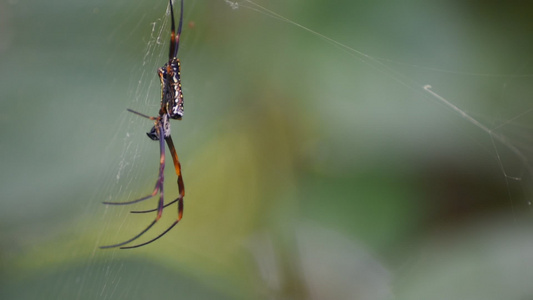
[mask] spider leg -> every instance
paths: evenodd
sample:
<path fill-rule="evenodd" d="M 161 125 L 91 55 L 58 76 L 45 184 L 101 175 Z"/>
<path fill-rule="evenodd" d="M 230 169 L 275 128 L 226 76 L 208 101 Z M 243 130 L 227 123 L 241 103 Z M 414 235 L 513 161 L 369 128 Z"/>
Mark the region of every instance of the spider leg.
<path fill-rule="evenodd" d="M 105 201 L 101 203 L 109 205 L 127 205 L 137 203 L 151 198 L 155 196 L 161 190 L 162 192 L 164 176 L 163 172 L 164 164 L 164 153 L 163 151 L 162 156 L 163 161 L 160 165 L 159 171 L 158 178 L 155 184 L 153 192 L 150 194 L 141 198 L 129 201 L 121 202 L 109 202 Z"/>
<path fill-rule="evenodd" d="M 153 212 L 158 210 L 158 208 L 156 208 L 154 209 L 138 211 L 130 211 L 130 213 L 146 213 Z M 180 198 L 179 196 L 178 198 L 164 205 L 163 208 L 165 208 L 173 204 L 179 200 Z"/>
<path fill-rule="evenodd" d="M 181 172 L 181 168 L 177 154 L 171 137 L 170 135 L 166 140 L 166 141 L 171 153 L 178 178 L 177 182 L 180 194 L 180 196 L 174 200 L 164 205 L 163 208 L 165 208 L 169 206 L 178 201 L 184 197 L 184 186 L 182 177 Z M 158 208 L 154 209 L 139 211 L 131 211 L 131 213 L 146 213 L 153 212 L 158 210 Z"/>
<path fill-rule="evenodd" d="M 179 46 L 179 41 L 181 33 L 182 28 L 183 12 L 183 0 L 181 0 L 180 14 L 180 18 L 178 26 L 178 30 L 177 33 L 176 33 L 172 0 L 169 0 L 170 10 L 171 16 L 171 39 L 169 53 L 169 61 L 173 58 L 177 57 Z"/>
<path fill-rule="evenodd" d="M 151 198 L 155 196 L 159 192 L 162 187 L 162 183 L 160 179 L 158 179 L 156 183 L 155 187 L 152 193 L 144 197 L 137 199 L 129 201 L 123 202 L 102 202 L 103 204 L 110 205 L 127 205 L 137 203 Z"/>
<path fill-rule="evenodd" d="M 146 200 L 156 196 L 163 184 L 163 175 L 162 170 L 160 165 L 159 175 L 152 193 L 144 197 L 130 201 L 122 202 L 108 202 L 104 201 L 103 204 L 110 205 L 127 205 L 132 204 Z M 127 111 L 131 112 L 145 118 L 152 120 L 157 120 L 157 117 L 152 117 L 130 109 L 127 109 Z M 153 135 L 155 136 L 159 135 L 158 130 L 160 129 L 155 126 L 154 126 L 150 132 L 154 131 Z M 149 210 L 151 211 L 155 211 L 159 209 L 154 209 L 156 210 Z"/>
<path fill-rule="evenodd" d="M 176 221 L 162 233 L 158 236 L 147 242 L 131 246 L 120 247 L 120 249 L 130 249 L 140 247 L 151 243 L 155 241 L 163 236 L 167 233 L 176 225 L 177 225 L 181 218 L 183 211 L 183 198 L 180 197 L 175 200 L 171 202 L 173 203 L 177 201 L 178 201 L 178 207 L 179 215 L 178 219 L 174 220 Z"/>
<path fill-rule="evenodd" d="M 158 236 L 151 240 L 144 243 L 139 244 L 132 246 L 120 247 L 120 249 L 130 249 L 140 247 L 151 243 L 155 241 L 163 236 L 167 233 L 176 225 L 177 225 L 182 218 L 184 205 L 183 200 L 185 194 L 184 185 L 181 173 L 181 168 L 177 154 L 170 134 L 165 140 L 169 148 L 173 161 L 176 173 L 178 177 L 177 181 L 179 190 L 179 197 L 171 202 L 159 208 L 161 212 L 164 207 L 165 207 L 174 203 L 178 201 L 178 215 L 176 220 L 162 233 Z M 138 213 L 149 212 L 149 211 L 138 211 Z M 151 211 L 155 210 L 150 210 Z"/>
<path fill-rule="evenodd" d="M 157 221 L 157 219 L 156 219 L 143 230 L 143 231 L 132 238 L 123 242 L 111 245 L 102 246 L 98 247 L 101 249 L 105 249 L 119 247 L 123 245 L 127 244 L 135 240 L 141 236 L 149 230 Z"/>
<path fill-rule="evenodd" d="M 123 242 L 115 244 L 104 246 L 100 246 L 101 249 L 112 248 L 121 246 L 129 243 L 139 238 L 140 237 L 156 224 L 157 221 L 161 218 L 163 210 L 164 202 L 164 193 L 163 188 L 164 178 L 165 156 L 165 145 L 163 140 L 161 137 L 160 142 L 160 160 L 159 177 L 156 183 L 156 187 L 151 195 L 132 201 L 126 202 L 117 202 L 103 203 L 110 204 L 119 204 L 117 205 L 125 204 L 129 204 L 137 202 L 148 199 L 154 196 L 159 190 L 160 194 L 160 198 L 158 204 L 158 213 L 156 217 L 145 229 L 135 236 Z M 159 124 L 158 131 L 160 136 L 164 136 L 163 124 Z"/>
<path fill-rule="evenodd" d="M 149 116 L 139 112 L 133 110 L 128 108 L 127 111 L 128 111 L 132 113 L 136 114 L 142 117 L 152 120 L 156 120 L 158 118 L 156 117 Z"/>
<path fill-rule="evenodd" d="M 184 184 L 183 181 L 180 162 L 179 161 L 178 156 L 173 143 L 171 136 L 169 135 L 170 136 L 164 138 L 169 148 L 175 169 L 176 174 L 178 178 L 177 177 L 177 182 L 179 190 L 179 194 L 180 194 L 179 198 L 184 198 L 185 194 Z"/>

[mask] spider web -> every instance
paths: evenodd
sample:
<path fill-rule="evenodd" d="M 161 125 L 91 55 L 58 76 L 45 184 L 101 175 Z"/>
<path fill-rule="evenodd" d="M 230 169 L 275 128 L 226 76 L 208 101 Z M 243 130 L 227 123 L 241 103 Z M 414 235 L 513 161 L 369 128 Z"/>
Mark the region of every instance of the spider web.
<path fill-rule="evenodd" d="M 494 228 L 492 215 L 496 219 L 511 217 L 497 230 L 508 230 L 522 239 L 530 217 L 522 218 L 522 212 L 528 212 L 531 204 L 531 168 L 530 159 L 532 155 L 531 122 L 532 107 L 527 98 L 531 77 L 528 62 L 511 60 L 504 66 L 479 66 L 474 63 L 464 66 L 449 64 L 438 56 L 431 62 L 431 55 L 414 57 L 392 54 L 379 47 L 362 51 L 348 44 L 360 44 L 354 37 L 338 38 L 335 32 L 326 34 L 316 31 L 253 1 L 223 1 L 233 12 L 227 28 L 241 18 L 267 26 L 262 34 L 266 42 L 237 47 L 233 60 L 249 59 L 252 64 L 257 62 L 245 53 L 270 53 L 272 57 L 267 64 L 257 64 L 268 70 L 263 75 L 272 86 L 263 92 L 283 98 L 286 93 L 296 98 L 299 92 L 306 96 L 285 107 L 297 114 L 300 109 L 310 115 L 315 114 L 316 127 L 324 130 L 329 137 L 316 137 L 302 129 L 303 133 L 316 138 L 301 155 L 311 162 L 311 170 L 333 177 L 378 165 L 380 160 L 396 166 L 398 157 L 409 162 L 411 167 L 398 167 L 429 176 L 426 200 L 438 203 L 416 203 L 420 207 L 437 208 L 433 215 L 435 222 L 420 218 L 435 227 L 470 228 L 468 224 L 486 221 L 485 228 Z M 292 234 L 283 229 L 266 229 L 249 243 L 267 286 L 268 293 L 305 298 L 310 297 L 323 298 L 329 295 L 352 298 L 385 299 L 393 294 L 388 282 L 392 276 L 376 259 L 353 253 L 369 253 L 356 244 L 330 248 L 329 253 L 352 249 L 350 253 L 337 254 L 345 260 L 372 262 L 371 275 L 359 278 L 357 288 L 353 289 L 350 280 L 343 285 L 340 278 L 335 279 L 335 288 L 320 284 L 324 278 L 312 276 L 321 266 L 312 264 L 321 254 L 303 250 L 317 241 L 306 239 L 306 232 L 316 225 L 297 222 Z M 298 72 L 291 72 L 274 62 L 276 58 L 283 59 L 276 51 L 284 47 Z M 522 244 L 509 241 L 503 258 L 509 259 L 517 250 L 522 261 L 528 259 Z M 223 105 L 210 103 L 218 113 L 233 115 L 227 107 L 235 107 L 228 92 Z M 424 294 L 425 290 L 417 284 L 424 281 L 419 278 L 412 284 L 407 283 L 403 295 Z M 361 265 L 335 268 L 339 272 L 330 274 L 331 279 L 357 271 Z M 349 226 L 323 218 L 318 223 L 345 232 Z M 506 293 L 511 294 L 529 293 L 523 279 Z M 223 77 L 219 75 L 196 78 L 191 73 L 193 82 L 206 82 L 205 87 Z M 491 239 L 494 230 L 479 230 L 481 243 Z M 270 3 L 280 11 L 291 11 L 290 4 Z M 293 235 L 297 242 L 284 240 L 276 242 L 278 235 Z M 384 242 L 365 237 L 360 238 L 374 247 Z M 254 107 L 254 102 L 245 97 L 239 105 Z M 292 37 L 305 46 L 284 45 Z M 511 274 L 528 274 L 525 268 L 517 267 Z M 228 77 L 238 80 L 244 76 L 229 72 Z M 241 32 L 243 40 L 257 33 Z M 344 245 L 343 236 L 330 243 Z M 186 45 L 180 55 L 192 55 Z M 304 209 L 302 214 L 310 218 L 316 216 Z M 316 27 L 328 29 L 325 23 L 316 22 Z M 284 265 L 288 259 L 293 261 L 288 271 Z M 475 191 L 496 185 L 484 193 Z M 187 100 L 194 109 L 196 98 Z M 494 279 L 489 277 L 479 281 L 484 284 Z M 223 35 L 239 45 L 242 41 Z M 502 246 L 489 244 L 488 251 Z M 226 85 L 235 86 L 231 81 L 220 80 Z M 452 242 L 453 247 L 461 247 L 461 242 Z M 337 263 L 328 261 L 326 270 Z M 210 123 L 196 116 L 195 121 Z M 483 299 L 492 294 L 479 293 Z M 288 32 L 287 36 L 277 37 L 284 31 Z M 437 250 L 434 259 L 442 258 Z M 282 101 L 268 100 L 284 106 Z M 164 51 L 157 60 L 165 59 Z M 500 278 L 500 285 L 509 282 Z M 314 75 L 306 77 L 304 70 Z M 472 185 L 462 189 L 461 184 Z M 327 240 L 326 235 L 316 238 Z M 450 181 L 442 184 L 433 181 Z M 195 91 L 194 83 L 188 85 Z M 513 261 L 502 264 L 514 265 Z M 488 267 L 481 263 L 479 268 Z M 361 179 L 364 175 L 354 176 Z"/>
<path fill-rule="evenodd" d="M 47 270 L 42 277 L 25 275 L 8 289 L 8 295 L 31 295 L 21 287 L 31 284 L 52 297 L 126 299 L 181 295 L 186 298 L 436 299 L 494 299 L 531 297 L 531 223 L 533 135 L 531 95 L 532 67 L 528 39 L 529 20 L 504 4 L 500 11 L 492 6 L 458 3 L 379 2 L 368 4 L 346 1 L 327 3 L 317 1 L 186 1 L 180 55 L 186 112 L 183 121 L 172 123 L 172 133 L 183 169 L 186 191 L 184 221 L 156 244 L 133 251 L 100 251 L 97 246 L 122 241 L 141 231 L 155 216 L 128 214 L 131 209 L 154 209 L 156 199 L 130 207 L 103 206 L 100 201 L 127 201 L 150 193 L 155 182 L 159 157 L 158 145 L 145 138 L 152 122 L 126 112 L 126 107 L 153 116 L 159 108 L 160 91 L 156 71 L 168 58 L 169 17 L 166 3 L 116 2 L 117 12 L 99 17 L 117 21 L 99 29 L 107 43 L 105 73 L 106 101 L 99 102 L 95 113 L 104 124 L 94 131 L 103 145 L 91 148 L 100 161 L 89 173 L 98 179 L 89 182 L 84 199 L 72 200 L 79 208 L 35 242 L 22 241 L 29 236 L 20 230 L 5 234 L 22 250 L 21 258 L 6 246 L 4 264 L 13 256 L 21 273 Z M 160 223 L 146 234 L 146 240 L 156 236 L 175 219 L 176 207 L 168 207 Z M 171 164 L 167 162 L 165 192 L 168 200 L 178 193 Z"/>
<path fill-rule="evenodd" d="M 238 46 L 235 55 L 227 54 L 229 60 L 247 60 L 266 70 L 260 74 L 271 86 L 265 90 L 266 98 L 279 97 L 293 103 L 288 105 L 282 101 L 269 100 L 297 115 L 300 109 L 313 117 L 317 124 L 310 127 L 326 132 L 318 137 L 301 128 L 299 134 L 307 134 L 306 149 L 299 152 L 318 176 L 302 176 L 308 180 L 319 180 L 323 177 L 352 178 L 349 174 L 387 164 L 428 177 L 421 186 L 429 195 L 418 206 L 421 212 L 431 212 L 435 222 L 420 217 L 421 222 L 437 228 L 468 228 L 477 222 L 487 222 L 484 228 L 493 228 L 495 220 L 511 218 L 496 229 L 506 228 L 523 242 L 522 231 L 528 227 L 529 217 L 522 218 L 522 212 L 528 212 L 531 204 L 531 163 L 532 149 L 531 121 L 532 107 L 527 99 L 531 75 L 528 61 L 511 61 L 503 66 L 467 64 L 463 66 L 447 63 L 453 56 L 443 58 L 424 54 L 412 58 L 407 48 L 403 56 L 373 44 L 364 51 L 350 45 L 361 45 L 355 36 L 338 35 L 323 22 L 306 20 L 328 33 L 322 33 L 275 12 L 297 10 L 298 4 L 269 3 L 275 10 L 252 1 L 225 1 L 230 13 L 217 3 L 215 11 L 222 10 L 226 29 L 236 26 L 237 38 L 222 33 L 223 38 Z M 295 222 L 294 232 L 264 226 L 248 244 L 259 268 L 269 294 L 318 299 L 333 295 L 350 298 L 385 299 L 393 294 L 389 281 L 392 276 L 378 259 L 366 256 L 370 252 L 353 240 L 345 242 L 346 236 L 338 237 L 327 244 L 344 245 L 326 250 L 347 260 L 362 261 L 351 266 L 340 264 L 329 277 L 337 283 L 334 288 L 321 284 L 322 276 L 311 276 L 320 268 L 323 272 L 337 264 L 333 261 L 326 263 L 327 268 L 311 263 L 324 255 L 306 250 L 317 241 L 307 238 L 306 231 L 321 231 L 311 224 Z M 186 104 L 196 124 L 224 124 L 217 115 L 234 115 L 229 107 L 246 113 L 247 109 L 272 109 L 267 105 L 257 105 L 255 101 L 223 88 L 256 84 L 251 80 L 243 80 L 245 74 L 218 67 L 216 75 L 197 77 L 193 70 L 188 70 L 189 83 L 184 79 Z M 154 24 L 150 40 L 144 61 L 154 69 L 166 58 L 165 47 L 157 54 L 150 49 L 165 40 L 167 32 Z M 336 222 L 326 217 L 318 220 L 318 226 L 332 227 L 341 232 L 357 232 L 360 239 L 375 249 L 386 243 L 377 238 L 369 238 L 357 230 L 350 229 L 351 221 Z M 186 32 L 180 53 L 186 71 L 188 64 L 194 65 L 193 53 L 205 53 Z M 205 103 L 201 94 L 188 95 L 188 90 L 194 91 L 203 89 L 225 90 L 224 101 Z M 144 91 L 157 88 L 138 83 L 136 95 L 143 95 L 139 101 L 153 111 L 157 109 L 156 94 L 145 95 Z M 246 42 L 258 33 L 238 30 L 242 19 L 263 29 L 263 42 Z M 517 251 L 523 261 L 530 257 L 523 252 L 523 245 L 511 241 L 503 251 L 507 260 Z M 419 278 L 412 283 L 406 283 L 402 295 L 425 295 Z M 353 289 L 351 280 L 341 285 L 344 277 L 353 278 L 364 262 L 373 264 Z M 274 61 L 285 59 L 277 51 L 287 51 L 288 60 L 297 71 L 291 72 Z M 529 294 L 523 279 L 507 293 Z M 481 243 L 491 240 L 494 230 L 479 230 Z M 265 65 L 249 57 L 267 52 Z M 182 131 L 185 138 L 199 128 L 194 125 Z M 302 219 L 314 218 L 316 214 L 302 209 Z M 422 239 L 422 247 L 432 247 L 432 239 Z M 290 192 L 296 197 L 314 198 L 306 193 Z M 328 204 L 311 200 L 309 206 L 321 207 Z M 526 269 L 518 267 L 511 274 L 527 274 Z M 235 130 L 239 123 L 229 123 L 225 130 Z M 184 159 L 184 170 L 195 165 Z M 397 162 L 398 158 L 409 162 L 408 168 Z M 209 145 L 209 139 L 200 138 L 195 141 Z M 434 251 L 435 261 L 443 257 L 438 251 Z M 208 115 L 194 115 L 194 110 L 201 110 Z M 452 242 L 453 247 L 462 248 L 462 242 Z M 364 171 L 353 177 L 365 179 Z M 489 244 L 489 251 L 502 246 Z M 334 218 L 343 215 L 333 209 Z M 288 260 L 293 261 L 289 270 L 285 265 Z M 479 280 L 483 285 L 494 278 Z M 326 234 L 315 237 L 327 241 Z M 194 28 L 188 28 L 188 34 L 194 35 Z M 233 50 L 221 46 L 220 52 Z M 488 294 L 480 293 L 479 297 L 486 298 Z M 464 56 L 472 55 L 466 48 Z M 203 64 L 199 57 L 196 66 Z M 487 188 L 488 192 L 475 191 Z M 352 198 L 342 193 L 340 197 Z M 355 179 L 353 185 L 360 187 Z M 500 284 L 509 283 L 500 279 Z"/>

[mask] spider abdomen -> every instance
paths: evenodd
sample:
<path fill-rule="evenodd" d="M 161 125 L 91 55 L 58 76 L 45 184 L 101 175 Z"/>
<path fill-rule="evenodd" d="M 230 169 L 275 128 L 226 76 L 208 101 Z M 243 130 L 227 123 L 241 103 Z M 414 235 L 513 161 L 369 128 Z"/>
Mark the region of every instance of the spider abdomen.
<path fill-rule="evenodd" d="M 171 119 L 182 119 L 184 110 L 183 102 L 184 104 L 183 97 L 180 76 L 180 71 L 181 67 L 179 59 L 173 58 L 171 61 L 161 68 L 158 69 L 158 73 L 161 82 L 162 96 L 162 108 L 166 108 L 166 111 L 161 113 L 167 113 Z"/>

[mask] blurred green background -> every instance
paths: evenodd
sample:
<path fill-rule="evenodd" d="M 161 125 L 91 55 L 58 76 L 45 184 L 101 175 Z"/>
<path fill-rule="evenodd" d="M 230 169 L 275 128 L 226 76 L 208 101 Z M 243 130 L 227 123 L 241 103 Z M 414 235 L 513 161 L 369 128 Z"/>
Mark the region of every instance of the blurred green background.
<path fill-rule="evenodd" d="M 186 189 L 184 219 L 174 230 L 153 244 L 133 250 L 100 250 L 98 246 L 124 241 L 142 230 L 155 216 L 128 214 L 130 209 L 154 208 L 156 199 L 130 207 L 106 207 L 101 201 L 129 201 L 152 191 L 159 160 L 158 144 L 145 137 L 152 123 L 125 111 L 126 107 L 151 115 L 157 114 L 161 94 L 156 69 L 166 62 L 170 24 L 165 1 L 37 1 L 10 0 L 0 2 L 0 299 L 386 299 L 529 299 L 533 297 L 533 228 L 530 202 L 533 198 L 530 161 L 533 157 L 533 76 L 532 53 L 533 5 L 522 2 L 491 4 L 481 1 L 336 1 L 300 0 L 240 1 L 236 10 L 225 0 L 186 0 L 180 52 L 185 103 L 185 119 L 172 123 L 172 133 L 182 165 Z M 168 207 L 161 223 L 143 237 L 143 242 L 163 231 L 176 217 L 175 207 Z M 178 194 L 173 170 L 167 167 L 165 191 L 168 200 Z M 460 109 L 455 111 L 422 89 L 426 85 Z M 462 113 L 472 116 L 492 133 L 466 119 Z"/>

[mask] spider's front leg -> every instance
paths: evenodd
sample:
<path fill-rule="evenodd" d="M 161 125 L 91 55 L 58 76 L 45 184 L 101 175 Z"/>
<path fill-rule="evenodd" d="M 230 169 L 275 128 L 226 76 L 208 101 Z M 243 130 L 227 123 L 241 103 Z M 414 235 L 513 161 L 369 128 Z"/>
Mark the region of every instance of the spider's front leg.
<path fill-rule="evenodd" d="M 157 208 L 155 210 L 157 211 L 157 215 L 153 221 L 143 230 L 138 234 L 131 238 L 123 242 L 115 244 L 104 246 L 100 246 L 101 249 L 120 247 L 121 249 L 134 248 L 140 246 L 138 245 L 126 247 L 124 245 L 128 244 L 136 240 L 147 232 L 151 228 L 155 225 L 160 218 L 161 218 L 164 206 L 164 178 L 165 156 L 165 145 L 163 139 L 160 139 L 160 164 L 159 168 L 158 177 L 155 187 L 152 194 L 146 196 L 132 201 L 124 202 L 104 202 L 104 204 L 119 205 L 124 205 L 136 203 L 142 201 L 149 199 L 153 197 L 159 193 L 160 195 Z M 156 129 L 156 134 L 163 134 L 163 125 L 156 122 L 156 126 L 159 125 Z M 159 238 L 161 235 L 156 238 L 142 244 L 141 245 L 144 245 L 152 242 Z"/>
<path fill-rule="evenodd" d="M 145 211 L 134 211 L 137 213 L 144 213 L 158 210 L 158 216 L 154 222 L 154 223 L 159 219 L 162 212 L 163 208 L 176 202 L 178 207 L 178 214 L 176 219 L 166 230 L 156 237 L 144 243 L 139 244 L 132 246 L 123 246 L 119 248 L 124 249 L 130 249 L 140 247 L 151 243 L 155 241 L 170 231 L 173 227 L 177 225 L 182 218 L 184 206 L 183 202 L 183 198 L 185 194 L 184 185 L 181 172 L 181 168 L 177 154 L 170 133 L 166 134 L 163 128 L 160 133 L 161 135 L 165 136 L 164 140 L 165 140 L 170 151 L 178 178 L 177 181 L 179 190 L 179 194 L 178 198 L 165 205 L 161 201 L 156 209 Z M 163 197 L 163 190 L 161 186 L 161 196 L 160 200 L 162 201 Z M 162 139 L 160 139 L 162 144 Z"/>
<path fill-rule="evenodd" d="M 176 174 L 178 178 L 177 177 L 177 181 L 179 192 L 179 197 L 172 202 L 178 201 L 178 216 L 176 221 L 176 225 L 181 219 L 183 214 L 183 205 L 184 207 L 183 200 L 185 193 L 184 184 L 181 170 L 181 166 L 171 136 L 169 135 L 165 139 L 169 148 L 175 169 Z"/>
<path fill-rule="evenodd" d="M 183 200 L 185 193 L 184 185 L 182 176 L 181 167 L 175 147 L 168 128 L 168 131 L 163 131 L 164 138 L 170 151 L 174 166 L 177 177 L 177 183 L 179 191 L 179 196 L 171 202 L 164 204 L 163 209 L 177 202 L 178 202 L 178 215 L 176 223 L 182 218 L 183 212 Z M 151 131 L 146 134 L 153 140 L 159 140 L 159 135 L 154 126 Z M 157 211 L 159 210 L 159 207 L 154 209 L 137 211 L 131 211 L 131 213 L 147 213 Z M 162 123 L 164 129 L 164 123 Z"/>

